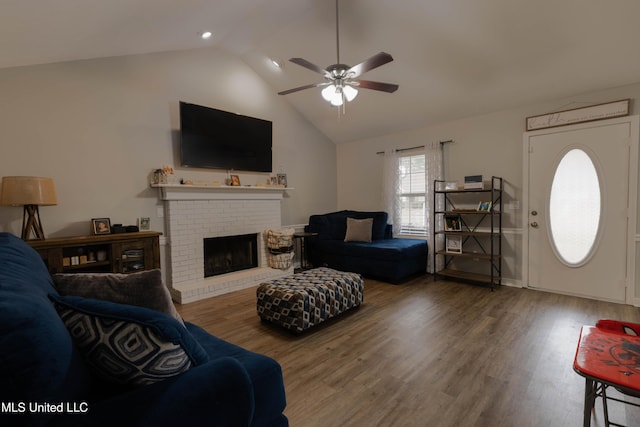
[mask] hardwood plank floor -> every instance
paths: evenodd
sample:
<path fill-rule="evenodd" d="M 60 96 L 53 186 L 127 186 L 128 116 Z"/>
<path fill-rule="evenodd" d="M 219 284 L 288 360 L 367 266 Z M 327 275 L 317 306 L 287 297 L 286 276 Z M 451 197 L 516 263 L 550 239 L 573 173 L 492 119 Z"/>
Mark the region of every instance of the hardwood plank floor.
<path fill-rule="evenodd" d="M 493 292 L 484 287 L 438 280 L 425 276 L 401 285 L 392 285 L 370 280 L 365 281 L 364 304 L 359 308 L 297 336 L 260 321 L 256 313 L 255 287 L 176 307 L 183 317 L 221 338 L 246 348 L 275 358 L 283 367 L 287 400 L 286 414 L 292 427 L 387 426 L 582 426 L 584 379 L 573 371 L 572 364 L 581 325 L 593 325 L 600 318 L 620 319 L 640 323 L 640 309 L 630 306 L 517 288 L 502 287 Z M 615 421 L 629 426 L 640 425 L 639 410 L 628 405 L 608 405 Z M 592 426 L 604 425 L 599 403 L 592 418 Z"/>

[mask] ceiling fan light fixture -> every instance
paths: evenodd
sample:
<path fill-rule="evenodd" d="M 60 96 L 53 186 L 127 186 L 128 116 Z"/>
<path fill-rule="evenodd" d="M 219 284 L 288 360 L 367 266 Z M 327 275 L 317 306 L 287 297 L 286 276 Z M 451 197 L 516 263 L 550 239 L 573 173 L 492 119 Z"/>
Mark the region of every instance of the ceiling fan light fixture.
<path fill-rule="evenodd" d="M 322 96 L 326 101 L 331 102 L 333 99 L 336 93 L 336 86 L 332 84 L 330 84 L 321 91 Z"/>
<path fill-rule="evenodd" d="M 322 98 L 334 106 L 343 106 L 345 102 L 352 102 L 359 93 L 358 88 L 368 89 L 390 93 L 395 92 L 398 88 L 398 84 L 394 84 L 358 79 L 362 74 L 393 61 L 393 57 L 385 52 L 381 52 L 352 67 L 340 62 L 339 12 L 339 0 L 335 0 L 336 6 L 336 43 L 337 59 L 336 63 L 325 68 L 319 66 L 299 57 L 292 57 L 289 61 L 324 76 L 325 81 L 322 83 L 310 84 L 279 92 L 278 95 L 285 95 L 311 88 L 324 87 L 321 91 Z M 338 110 L 344 115 L 344 107 Z"/>
<path fill-rule="evenodd" d="M 343 89 L 343 92 L 345 97 L 348 102 L 350 102 L 354 100 L 358 94 L 358 90 L 353 87 L 349 85 L 345 85 Z"/>
<path fill-rule="evenodd" d="M 324 99 L 331 103 L 331 105 L 336 106 L 342 106 L 344 103 L 344 93 L 343 91 L 344 87 L 340 84 L 337 85 L 331 84 L 321 92 Z"/>

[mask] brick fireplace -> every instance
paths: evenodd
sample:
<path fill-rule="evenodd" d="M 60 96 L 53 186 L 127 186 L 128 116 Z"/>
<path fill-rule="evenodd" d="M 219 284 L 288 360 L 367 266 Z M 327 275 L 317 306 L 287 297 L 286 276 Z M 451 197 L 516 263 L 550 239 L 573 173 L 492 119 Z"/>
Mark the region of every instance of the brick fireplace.
<path fill-rule="evenodd" d="M 264 230 L 281 228 L 281 210 L 280 205 L 285 188 L 193 186 L 185 185 L 159 184 L 160 196 L 165 204 L 165 218 L 167 234 L 167 252 L 169 260 L 166 273 L 167 283 L 174 300 L 180 303 L 187 303 L 257 285 L 261 282 L 293 273 L 292 268 L 285 271 L 268 267 L 264 237 Z M 257 267 L 234 272 L 205 277 L 204 239 L 257 234 Z"/>

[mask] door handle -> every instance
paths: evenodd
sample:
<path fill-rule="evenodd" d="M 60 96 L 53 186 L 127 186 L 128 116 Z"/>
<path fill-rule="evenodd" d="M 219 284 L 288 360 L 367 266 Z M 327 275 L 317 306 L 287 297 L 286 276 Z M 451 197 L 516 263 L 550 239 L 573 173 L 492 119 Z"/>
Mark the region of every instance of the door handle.
<path fill-rule="evenodd" d="M 536 222 L 532 222 L 530 223 L 531 227 L 536 228 L 538 228 L 538 223 Z"/>

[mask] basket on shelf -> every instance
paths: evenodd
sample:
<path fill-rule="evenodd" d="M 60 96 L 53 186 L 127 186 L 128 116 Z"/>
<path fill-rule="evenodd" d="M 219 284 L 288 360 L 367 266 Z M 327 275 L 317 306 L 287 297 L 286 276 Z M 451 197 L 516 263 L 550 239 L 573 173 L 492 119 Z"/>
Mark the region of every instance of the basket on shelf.
<path fill-rule="evenodd" d="M 294 255 L 293 247 L 293 235 L 295 230 L 290 228 L 288 229 L 273 230 L 269 229 L 264 231 L 268 251 L 267 256 L 268 263 L 271 268 L 275 268 L 285 270 L 291 267 Z"/>

